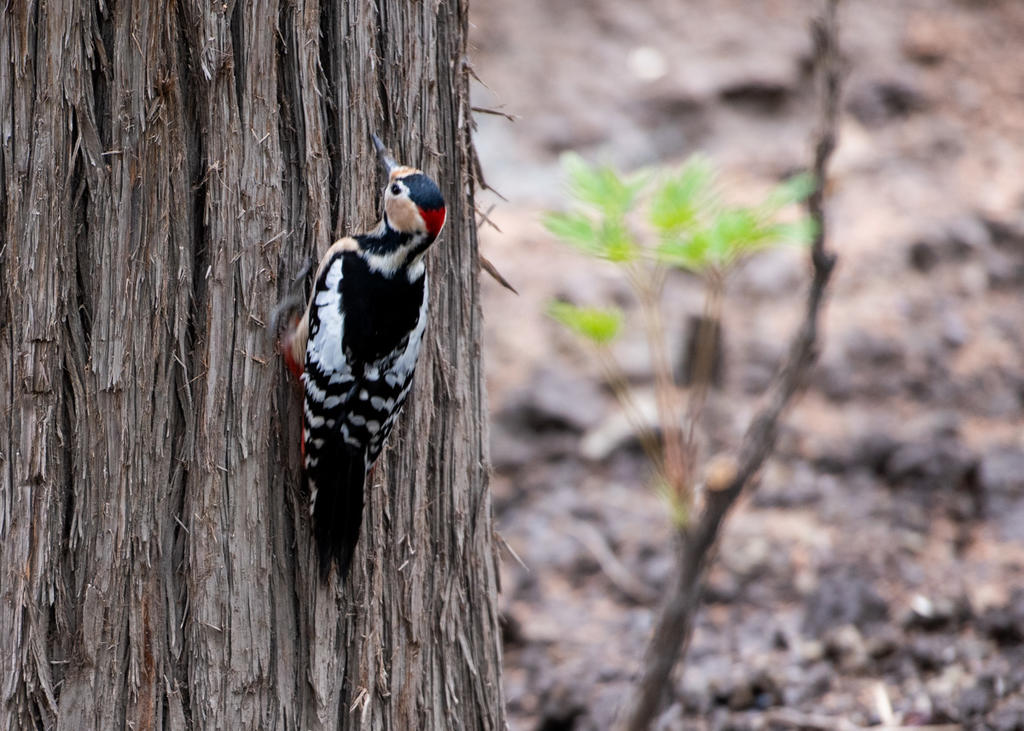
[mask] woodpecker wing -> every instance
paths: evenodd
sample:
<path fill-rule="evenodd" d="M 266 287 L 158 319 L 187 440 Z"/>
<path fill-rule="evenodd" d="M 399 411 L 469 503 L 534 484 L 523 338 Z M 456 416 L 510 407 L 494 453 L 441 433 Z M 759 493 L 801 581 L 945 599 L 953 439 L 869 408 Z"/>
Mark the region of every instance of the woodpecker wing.
<path fill-rule="evenodd" d="M 365 474 L 378 455 L 410 390 L 426 321 L 426 277 L 388 276 L 372 270 L 360 250 L 349 247 L 329 253 L 321 267 L 310 300 L 304 378 L 304 434 L 305 472 L 309 485 L 312 512 L 323 572 L 328 573 L 332 557 L 337 560 L 344 579 L 359 535 L 362 514 Z"/>

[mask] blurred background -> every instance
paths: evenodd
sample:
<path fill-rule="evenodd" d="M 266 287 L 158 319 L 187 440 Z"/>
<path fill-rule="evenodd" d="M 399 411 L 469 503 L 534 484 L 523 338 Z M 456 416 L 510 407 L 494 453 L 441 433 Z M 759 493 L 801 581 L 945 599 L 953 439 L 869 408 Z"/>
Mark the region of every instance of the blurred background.
<path fill-rule="evenodd" d="M 841 256 L 824 314 L 824 349 L 805 394 L 788 416 L 777 451 L 726 527 L 689 654 L 658 728 L 839 728 L 838 722 L 1024 729 L 1024 176 L 1024 2 L 1012 0 L 845 0 L 840 11 L 845 83 L 840 139 L 829 181 L 830 246 Z M 636 308 L 619 270 L 558 244 L 538 221 L 542 212 L 568 205 L 558 158 L 567 149 L 623 169 L 680 164 L 696 150 L 708 153 L 731 191 L 758 195 L 809 163 L 816 116 L 808 22 L 820 4 L 803 0 L 517 0 L 473 0 L 470 59 L 475 73 L 476 143 L 486 182 L 508 200 L 481 192 L 481 250 L 520 293 L 517 297 L 484 276 L 485 353 L 490 401 L 494 503 L 501 536 L 506 695 L 513 729 L 607 729 L 636 672 L 675 558 L 668 510 L 651 486 L 649 468 L 587 349 L 544 313 L 550 299 Z M 709 412 L 706 439 L 726 452 L 742 432 L 781 359 L 802 312 L 809 273 L 805 252 L 791 248 L 766 252 L 747 261 L 729 278 L 724 319 L 724 381 Z M 688 317 L 700 313 L 703 293 L 697 280 L 675 274 L 664 293 L 674 354 L 682 351 Z M 629 332 L 614 346 L 633 389 L 651 392 L 651 373 L 643 338 Z"/>

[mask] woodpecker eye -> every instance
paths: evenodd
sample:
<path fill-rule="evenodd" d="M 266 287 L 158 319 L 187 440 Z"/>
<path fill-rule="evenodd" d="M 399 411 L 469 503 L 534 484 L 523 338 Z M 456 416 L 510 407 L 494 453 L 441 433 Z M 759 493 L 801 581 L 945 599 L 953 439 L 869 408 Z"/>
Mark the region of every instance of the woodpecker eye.
<path fill-rule="evenodd" d="M 395 184 L 392 184 L 390 189 L 392 194 L 394 195 L 398 195 L 401 193 L 401 189 L 399 185 L 397 183 L 393 183 Z"/>

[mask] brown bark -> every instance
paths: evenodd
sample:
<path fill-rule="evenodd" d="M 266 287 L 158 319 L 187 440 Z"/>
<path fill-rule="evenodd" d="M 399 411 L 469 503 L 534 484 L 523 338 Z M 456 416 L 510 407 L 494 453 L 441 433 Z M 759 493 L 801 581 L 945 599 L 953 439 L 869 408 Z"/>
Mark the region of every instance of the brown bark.
<path fill-rule="evenodd" d="M 340 2 L 263 0 L 124 4 L 82 0 L 12 1 L 0 23 L 0 542 L 0 728 L 500 728 L 504 725 L 480 356 L 476 241 L 473 223 L 464 3 Z M 421 166 L 439 180 L 449 204 L 448 227 L 430 257 L 433 311 L 413 396 L 369 492 L 362 536 L 349 585 L 322 587 L 314 569 L 307 506 L 297 471 L 299 403 L 263 323 L 303 258 L 324 250 L 333 238 L 373 222 L 379 184 L 369 132 L 379 133 L 403 161 Z"/>

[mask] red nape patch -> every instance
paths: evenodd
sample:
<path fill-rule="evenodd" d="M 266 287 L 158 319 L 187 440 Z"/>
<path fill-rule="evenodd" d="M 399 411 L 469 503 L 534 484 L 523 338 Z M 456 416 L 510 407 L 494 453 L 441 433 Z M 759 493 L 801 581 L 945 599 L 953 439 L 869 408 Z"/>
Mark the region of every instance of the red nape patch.
<path fill-rule="evenodd" d="M 445 224 L 446 218 L 446 208 L 430 209 L 419 208 L 419 212 L 431 236 L 436 238 Z"/>

